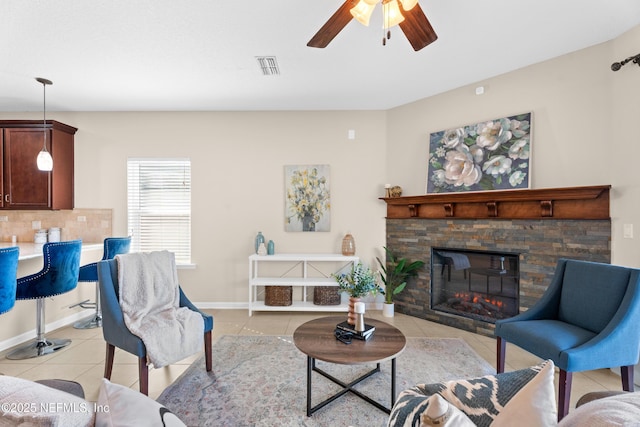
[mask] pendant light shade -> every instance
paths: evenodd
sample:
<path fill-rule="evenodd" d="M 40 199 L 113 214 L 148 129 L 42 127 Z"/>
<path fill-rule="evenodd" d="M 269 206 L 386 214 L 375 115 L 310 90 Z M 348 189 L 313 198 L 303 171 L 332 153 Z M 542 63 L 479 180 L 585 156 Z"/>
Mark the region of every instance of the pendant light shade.
<path fill-rule="evenodd" d="M 352 15 L 357 21 L 366 26 L 370 25 L 369 24 L 370 18 L 375 7 L 379 0 L 360 0 L 350 11 Z"/>
<path fill-rule="evenodd" d="M 39 153 L 37 157 L 37 166 L 39 170 L 44 171 L 52 171 L 53 167 L 53 160 L 51 154 L 47 150 L 43 148 Z"/>
<path fill-rule="evenodd" d="M 390 28 L 404 21 L 405 19 L 400 10 L 397 0 L 393 0 L 386 2 L 383 1 L 383 28 L 386 29 Z"/>
<path fill-rule="evenodd" d="M 37 157 L 37 166 L 39 170 L 44 171 L 52 171 L 53 167 L 53 160 L 51 155 L 48 151 L 46 146 L 48 130 L 46 124 L 46 85 L 52 85 L 52 81 L 39 77 L 35 79 L 43 85 L 43 132 L 44 136 L 43 143 L 43 148 L 39 153 Z"/>
<path fill-rule="evenodd" d="M 390 28 L 403 22 L 405 18 L 401 10 L 400 5 L 404 11 L 408 11 L 414 8 L 417 4 L 419 0 L 359 0 L 355 6 L 350 9 L 350 13 L 357 21 L 366 26 L 369 25 L 370 18 L 378 2 L 382 4 L 382 15 L 384 35 L 383 38 L 383 45 L 386 45 L 386 40 L 390 38 Z"/>
<path fill-rule="evenodd" d="M 418 2 L 418 0 L 399 0 L 402 5 L 403 9 L 406 11 L 413 9 Z"/>

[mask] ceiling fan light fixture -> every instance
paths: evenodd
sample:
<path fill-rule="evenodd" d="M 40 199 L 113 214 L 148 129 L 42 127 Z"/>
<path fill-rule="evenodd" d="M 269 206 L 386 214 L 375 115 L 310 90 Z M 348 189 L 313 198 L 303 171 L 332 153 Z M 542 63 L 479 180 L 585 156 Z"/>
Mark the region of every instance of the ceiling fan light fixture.
<path fill-rule="evenodd" d="M 388 29 L 403 22 L 405 19 L 400 10 L 397 0 L 383 1 L 383 28 Z"/>
<path fill-rule="evenodd" d="M 418 51 L 436 41 L 438 37 L 426 15 L 420 6 L 418 0 L 345 0 L 342 4 L 309 41 L 306 46 L 317 48 L 325 48 L 352 20 L 356 20 L 367 27 L 372 11 L 378 3 L 382 2 L 383 33 L 382 44 L 386 46 L 386 42 L 391 36 L 390 27 L 399 24 L 400 29 L 411 45 L 414 51 Z"/>
<path fill-rule="evenodd" d="M 406 11 L 408 11 L 412 9 L 417 5 L 418 1 L 419 0 L 399 0 L 402 5 L 402 8 Z"/>
<path fill-rule="evenodd" d="M 365 26 L 369 25 L 370 18 L 374 10 L 376 5 L 380 0 L 360 0 L 354 7 L 350 9 L 351 15 L 359 22 Z"/>

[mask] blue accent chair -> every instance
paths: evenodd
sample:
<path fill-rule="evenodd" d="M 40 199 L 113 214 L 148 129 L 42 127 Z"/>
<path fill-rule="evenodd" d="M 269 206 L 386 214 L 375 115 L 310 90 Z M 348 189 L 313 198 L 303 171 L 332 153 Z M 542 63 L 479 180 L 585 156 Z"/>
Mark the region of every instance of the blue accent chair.
<path fill-rule="evenodd" d="M 527 311 L 516 316 L 496 322 L 495 335 L 497 339 L 497 373 L 504 373 L 506 342 L 511 343 L 543 359 L 551 359 L 559 369 L 558 420 L 562 419 L 569 411 L 572 373 L 620 366 L 623 391 L 633 391 L 633 367 L 638 363 L 640 351 L 640 270 L 596 262 L 560 259 L 551 283 L 539 301 Z"/>
<path fill-rule="evenodd" d="M 115 347 L 119 348 L 138 357 L 139 387 L 142 394 L 148 395 L 148 368 L 146 364 L 146 349 L 142 340 L 128 330 L 125 324 L 123 314 L 119 302 L 119 292 L 117 260 L 98 261 L 98 271 L 99 287 L 102 301 L 103 319 L 103 335 L 106 342 L 106 356 L 104 377 L 110 380 L 113 366 Z M 180 288 L 179 307 L 187 307 L 193 311 L 200 313 L 204 321 L 204 342 L 206 371 L 210 372 L 212 368 L 212 349 L 211 344 L 213 324 L 213 317 L 202 312 L 193 305 Z"/>
<path fill-rule="evenodd" d="M 76 288 L 77 284 L 81 250 L 81 240 L 47 243 L 43 245 L 43 251 L 44 267 L 40 272 L 17 279 L 16 300 L 36 300 L 36 339 L 18 348 L 7 355 L 7 359 L 26 359 L 41 356 L 55 352 L 71 343 L 70 339 L 46 339 L 45 334 L 45 298 L 51 297 L 68 292 Z"/>
<path fill-rule="evenodd" d="M 14 307 L 16 298 L 17 272 L 19 253 L 19 247 L 10 247 L 1 249 L 0 250 L 0 314 L 3 314 L 9 311 Z"/>
<path fill-rule="evenodd" d="M 102 317 L 97 268 L 97 261 L 86 265 L 80 266 L 78 282 L 90 282 L 95 283 L 95 287 L 96 297 L 95 302 L 92 303 L 87 300 L 81 302 L 73 305 L 71 307 L 79 306 L 83 308 L 94 308 L 95 312 L 92 316 L 88 318 L 75 323 L 73 328 L 80 329 L 86 329 L 102 327 Z M 104 247 L 102 260 L 106 260 L 113 259 L 116 255 L 128 253 L 130 248 L 131 237 L 109 237 L 104 240 Z"/>

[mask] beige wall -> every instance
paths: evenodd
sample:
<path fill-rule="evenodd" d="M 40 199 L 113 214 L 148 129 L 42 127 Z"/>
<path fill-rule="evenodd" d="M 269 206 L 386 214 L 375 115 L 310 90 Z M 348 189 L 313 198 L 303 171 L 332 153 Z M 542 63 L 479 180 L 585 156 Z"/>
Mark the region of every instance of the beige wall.
<path fill-rule="evenodd" d="M 76 208 L 113 208 L 113 234 L 126 235 L 126 159 L 130 157 L 175 156 L 191 158 L 193 185 L 193 259 L 197 268 L 178 272 L 182 283 L 190 298 L 204 306 L 245 307 L 248 294 L 248 255 L 252 252 L 254 235 L 260 231 L 275 242 L 277 252 L 339 252 L 342 237 L 348 230 L 355 236 L 358 255 L 371 265 L 385 243 L 385 204 L 379 200 L 385 183 L 402 185 L 405 195 L 423 194 L 425 186 L 428 133 L 455 126 L 527 111 L 533 112 L 532 188 L 613 184 L 613 262 L 640 267 L 640 250 L 635 239 L 622 239 L 622 223 L 633 223 L 640 234 L 639 205 L 640 187 L 634 174 L 639 143 L 635 125 L 640 114 L 640 69 L 631 63 L 615 74 L 609 69 L 611 63 L 636 53 L 640 26 L 615 40 L 385 112 L 371 111 L 296 112 L 180 112 L 51 113 L 47 116 L 80 128 L 76 136 Z M 283 166 L 292 164 L 331 164 L 332 230 L 326 233 L 285 233 Z M 38 113 L 0 113 L 0 118 L 39 118 Z M 59 319 L 67 312 L 48 313 L 47 321 Z M 486 94 L 477 97 L 473 90 L 482 84 Z M 347 139 L 348 129 L 355 129 L 356 140 Z M 32 325 L 32 317 L 24 317 L 25 324 Z"/>
<path fill-rule="evenodd" d="M 382 196 L 386 172 L 385 153 L 386 133 L 385 112 L 255 112 L 233 113 L 218 112 L 164 113 L 52 113 L 49 117 L 77 127 L 75 150 L 76 208 L 113 208 L 113 234 L 126 234 L 126 162 L 128 157 L 178 156 L 191 158 L 193 189 L 192 259 L 197 268 L 179 271 L 180 280 L 191 299 L 196 302 L 246 306 L 248 295 L 248 257 L 252 252 L 256 233 L 261 230 L 266 238 L 274 240 L 277 252 L 338 253 L 343 235 L 349 230 L 355 237 L 358 255 L 370 264 L 382 252 L 385 236 L 384 220 L 385 204 L 377 199 Z M 331 168 L 331 231 L 312 233 L 284 232 L 284 164 L 329 164 Z M 356 140 L 347 139 L 349 129 L 355 130 Z M 5 114 L 0 117 L 21 117 L 25 114 Z"/>
<path fill-rule="evenodd" d="M 388 111 L 387 169 L 389 182 L 403 186 L 408 194 L 424 194 L 429 133 L 448 128 L 529 111 L 533 112 L 531 188 L 580 186 L 612 184 L 612 263 L 640 267 L 640 249 L 637 238 L 640 231 L 640 182 L 637 177 L 635 163 L 640 147 L 637 124 L 640 113 L 640 70 L 636 64 L 628 64 L 615 74 L 610 69 L 610 64 L 637 53 L 640 26 L 615 40 L 464 87 Z M 634 239 L 622 239 L 623 224 L 635 224 Z M 485 86 L 485 95 L 475 95 L 476 86 Z"/>
<path fill-rule="evenodd" d="M 630 63 L 615 73 L 611 72 L 610 109 L 602 112 L 603 116 L 609 116 L 611 120 L 605 127 L 607 133 L 598 150 L 599 154 L 611 150 L 611 155 L 608 159 L 608 168 L 611 172 L 611 183 L 613 187 L 611 212 L 613 228 L 612 256 L 615 263 L 636 267 L 640 267 L 640 247 L 639 243 L 640 233 L 640 181 L 635 161 L 640 158 L 640 134 L 638 130 L 640 117 L 640 66 Z M 606 65 L 638 53 L 640 34 L 640 25 L 612 42 Z M 634 239 L 623 238 L 623 224 L 634 224 Z"/>

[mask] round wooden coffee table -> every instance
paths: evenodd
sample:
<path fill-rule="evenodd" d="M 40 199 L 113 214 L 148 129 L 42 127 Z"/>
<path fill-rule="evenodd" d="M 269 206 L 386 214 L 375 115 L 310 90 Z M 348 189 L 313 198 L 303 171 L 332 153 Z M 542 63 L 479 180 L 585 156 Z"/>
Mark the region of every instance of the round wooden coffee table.
<path fill-rule="evenodd" d="M 346 316 L 334 316 L 315 319 L 305 323 L 297 328 L 293 335 L 293 341 L 297 348 L 307 356 L 307 416 L 311 416 L 315 412 L 348 392 L 352 393 L 389 414 L 395 401 L 396 387 L 396 358 L 404 349 L 406 345 L 406 339 L 400 330 L 386 323 L 372 319 L 365 318 L 365 324 L 374 326 L 375 330 L 372 337 L 365 341 L 354 338 L 350 344 L 345 344 L 337 339 L 334 332 L 337 324 L 346 320 Z M 380 370 L 380 362 L 391 360 L 391 407 L 385 407 L 352 387 Z M 359 364 L 376 363 L 376 368 L 349 383 L 345 383 L 315 366 L 316 359 L 331 363 L 352 365 Z M 313 370 L 342 387 L 341 391 L 313 407 L 311 405 L 312 383 L 312 374 Z"/>

